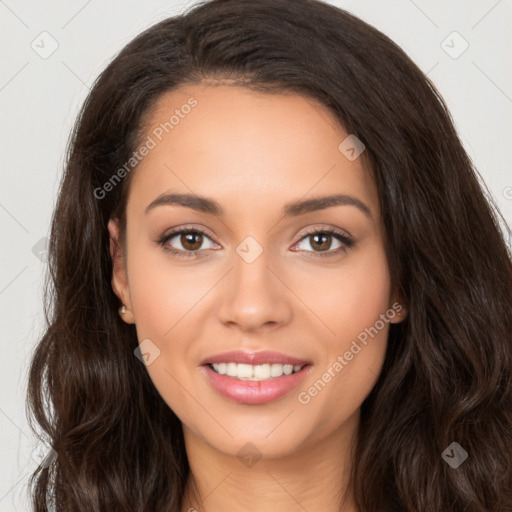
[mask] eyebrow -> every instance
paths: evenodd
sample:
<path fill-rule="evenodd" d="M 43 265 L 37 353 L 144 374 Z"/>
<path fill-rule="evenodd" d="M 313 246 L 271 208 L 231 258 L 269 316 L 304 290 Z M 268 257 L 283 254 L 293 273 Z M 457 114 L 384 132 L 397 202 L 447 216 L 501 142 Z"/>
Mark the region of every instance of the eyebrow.
<path fill-rule="evenodd" d="M 342 194 L 335 194 L 333 195 L 325 196 L 291 202 L 286 204 L 283 208 L 282 215 L 285 217 L 295 217 L 315 211 L 326 209 L 330 207 L 344 205 L 354 206 L 364 213 L 367 217 L 372 218 L 372 214 L 371 210 L 365 203 L 353 196 Z M 159 196 L 148 205 L 145 210 L 145 214 L 158 206 L 167 205 L 177 205 L 219 217 L 224 215 L 224 211 L 218 202 L 210 198 L 186 193 L 166 193 Z"/>

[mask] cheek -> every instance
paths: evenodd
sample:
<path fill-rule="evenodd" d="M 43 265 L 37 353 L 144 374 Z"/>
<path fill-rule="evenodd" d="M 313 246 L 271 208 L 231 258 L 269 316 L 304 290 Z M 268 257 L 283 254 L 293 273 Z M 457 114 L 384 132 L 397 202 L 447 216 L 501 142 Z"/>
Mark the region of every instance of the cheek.
<path fill-rule="evenodd" d="M 328 425 L 341 421 L 355 411 L 370 392 L 378 378 L 386 353 L 388 332 L 390 324 L 382 319 L 381 315 L 385 316 L 390 307 L 390 276 L 386 258 L 382 248 L 376 246 L 374 250 L 363 251 L 353 257 L 350 263 L 333 272 L 329 280 L 311 280 L 310 283 L 315 283 L 308 296 L 313 298 L 311 309 L 319 314 L 322 321 L 330 330 L 324 329 L 322 348 L 323 356 L 308 389 L 304 390 L 300 404 L 308 403 Z M 339 403 L 333 415 L 332 403 Z M 388 313 L 387 321 L 393 316 Z"/>
<path fill-rule="evenodd" d="M 135 315 L 137 330 L 146 337 L 154 337 L 161 340 L 170 337 L 174 331 L 183 329 L 191 315 L 193 316 L 195 307 L 208 292 L 211 288 L 215 281 L 208 271 L 195 267 L 176 264 L 170 261 L 170 257 L 160 250 L 140 248 L 135 248 L 130 255 L 128 273 L 129 273 L 131 300 Z"/>
<path fill-rule="evenodd" d="M 385 313 L 390 306 L 389 302 L 391 285 L 387 259 L 381 246 L 376 244 L 371 247 L 365 248 L 353 253 L 336 268 L 329 268 L 319 267 L 313 270 L 308 269 L 308 279 L 297 280 L 295 289 L 299 297 L 305 297 L 304 301 L 322 325 L 322 330 L 331 347 L 342 349 L 348 340 L 352 339 L 366 328 L 372 326 L 381 314 Z"/>
<path fill-rule="evenodd" d="M 389 326 L 389 318 L 386 314 L 390 307 L 390 289 L 391 285 L 388 265 L 384 252 L 381 247 L 376 247 L 374 251 L 367 252 L 365 257 L 346 280 L 346 288 L 347 296 L 340 316 L 336 326 L 340 341 L 337 348 L 343 356 L 343 368 L 340 373 L 345 375 L 344 380 L 348 378 L 352 381 L 350 385 L 357 389 L 364 395 L 369 392 L 380 371 L 385 356 Z M 381 320 L 383 314 L 386 320 Z"/>
<path fill-rule="evenodd" d="M 371 327 L 389 307 L 391 283 L 387 261 L 384 254 L 379 251 L 370 258 L 358 265 L 350 275 L 346 277 L 344 284 L 345 296 L 343 302 L 343 308 L 345 324 L 343 331 L 353 337 L 357 336 L 367 328 Z M 343 325 L 338 325 L 341 330 Z"/>
<path fill-rule="evenodd" d="M 153 359 L 146 369 L 156 389 L 168 406 L 179 415 L 181 420 L 187 419 L 188 409 L 185 405 L 190 403 L 190 396 L 186 390 L 192 389 L 191 373 L 185 362 L 189 356 L 191 348 L 190 340 L 196 339 L 197 335 L 193 331 L 199 323 L 191 320 L 198 309 L 195 307 L 207 291 L 207 276 L 203 279 L 185 268 L 169 262 L 165 254 L 160 254 L 153 249 L 146 248 L 141 244 L 134 244 L 128 261 L 131 301 L 135 316 L 136 329 L 139 342 L 150 339 L 159 350 L 158 356 Z"/>

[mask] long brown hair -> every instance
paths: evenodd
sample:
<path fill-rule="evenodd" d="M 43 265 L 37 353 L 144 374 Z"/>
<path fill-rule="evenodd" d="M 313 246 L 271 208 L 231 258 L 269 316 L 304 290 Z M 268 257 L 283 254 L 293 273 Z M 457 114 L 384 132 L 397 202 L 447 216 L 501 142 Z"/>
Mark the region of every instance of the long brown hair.
<path fill-rule="evenodd" d="M 512 509 L 512 264 L 500 226 L 500 215 L 460 142 L 443 99 L 426 76 L 389 37 L 345 11 L 316 0 L 216 0 L 201 3 L 186 14 L 167 19 L 142 32 L 119 53 L 97 79 L 82 108 L 70 140 L 65 171 L 52 221 L 49 249 L 49 273 L 45 297 L 46 329 L 31 360 L 27 406 L 31 427 L 58 454 L 53 463 L 40 465 L 30 480 L 35 512 L 45 511 L 51 502 L 57 512 L 86 511 L 179 512 L 189 471 L 181 423 L 155 389 L 146 370 L 133 353 L 138 344 L 135 327 L 123 322 L 118 313 L 119 302 L 111 287 L 112 269 L 107 224 L 110 217 L 119 217 L 123 236 L 127 193 L 136 167 L 106 193 L 104 186 L 130 158 L 141 141 L 145 119 L 162 94 L 183 85 L 224 78 L 262 92 L 293 91 L 325 104 L 350 134 L 355 134 L 365 144 L 364 165 L 378 188 L 391 276 L 409 308 L 407 320 L 391 327 L 385 363 L 377 383 L 363 404 L 352 482 L 358 506 L 363 512 L 398 511 L 504 512 Z M 442 454 L 456 442 L 469 456 L 455 469 Z"/>

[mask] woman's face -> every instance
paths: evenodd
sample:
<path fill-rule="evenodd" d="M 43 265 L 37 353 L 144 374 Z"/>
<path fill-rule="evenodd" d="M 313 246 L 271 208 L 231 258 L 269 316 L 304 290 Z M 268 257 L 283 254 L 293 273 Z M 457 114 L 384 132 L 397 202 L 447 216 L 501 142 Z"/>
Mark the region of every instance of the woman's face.
<path fill-rule="evenodd" d="M 385 356 L 389 324 L 405 317 L 391 292 L 391 282 L 384 246 L 377 191 L 362 166 L 357 140 L 349 138 L 326 108 L 303 96 L 258 94 L 242 87 L 193 85 L 164 95 L 153 113 L 137 157 L 140 161 L 133 180 L 127 206 L 127 260 L 110 245 L 117 270 L 111 283 L 127 309 L 122 318 L 135 325 L 148 373 L 160 395 L 182 421 L 186 434 L 224 453 L 235 456 L 247 441 L 268 457 L 281 456 L 321 441 L 357 423 L 359 407 L 376 382 Z M 204 364 L 214 356 L 230 351 L 243 351 L 251 362 L 251 354 L 272 351 L 256 365 L 237 364 L 236 355 L 221 356 L 216 370 L 229 372 L 223 376 Z M 307 364 L 295 374 L 286 375 L 293 361 Z M 169 200 L 171 194 L 186 195 L 187 206 Z M 336 202 L 309 202 L 333 195 L 344 196 Z M 113 219 L 109 224 L 112 237 L 117 238 L 117 224 Z M 249 374 L 260 380 L 243 380 Z M 181 228 L 185 233 L 170 235 Z"/>

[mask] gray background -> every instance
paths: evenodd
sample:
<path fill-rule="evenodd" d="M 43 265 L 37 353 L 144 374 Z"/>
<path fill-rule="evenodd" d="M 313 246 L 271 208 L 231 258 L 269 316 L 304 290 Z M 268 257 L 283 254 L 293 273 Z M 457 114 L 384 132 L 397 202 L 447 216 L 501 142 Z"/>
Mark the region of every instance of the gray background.
<path fill-rule="evenodd" d="M 43 329 L 42 286 L 45 269 L 44 244 L 63 166 L 66 145 L 73 121 L 94 79 L 114 55 L 139 32 L 158 21 L 179 12 L 194 2 L 104 0 L 32 1 L 0 0 L 0 43 L 2 62 L 0 79 L 1 141 L 0 225 L 2 241 L 0 272 L 1 345 L 0 376 L 0 512 L 29 511 L 29 503 L 26 493 L 27 478 L 47 451 L 38 446 L 28 427 L 25 415 L 25 398 L 28 361 L 35 344 Z M 396 41 L 434 82 L 449 106 L 461 139 L 510 226 L 512 222 L 512 182 L 510 145 L 512 140 L 512 68 L 510 63 L 512 0 L 389 0 L 329 1 L 352 12 L 373 25 Z M 51 55 L 46 54 L 58 45 Z"/>

